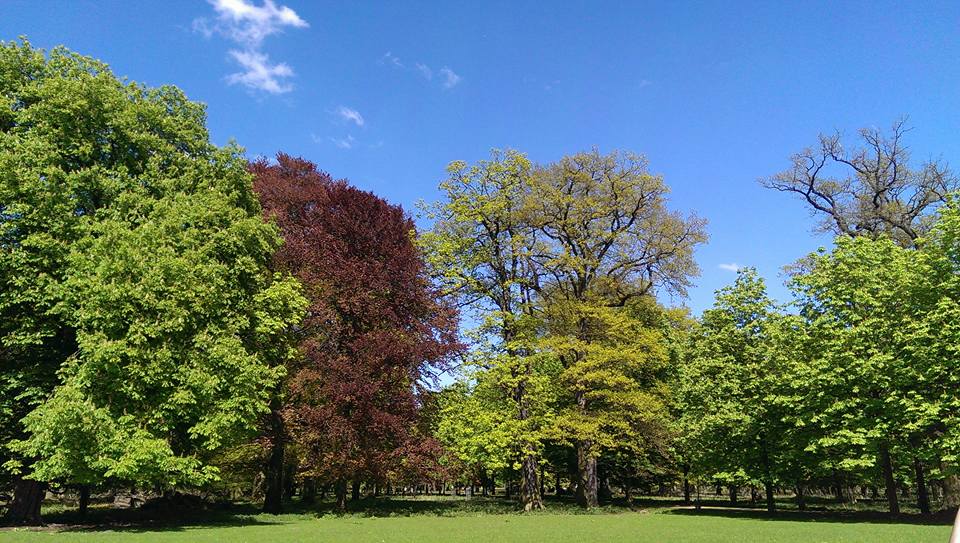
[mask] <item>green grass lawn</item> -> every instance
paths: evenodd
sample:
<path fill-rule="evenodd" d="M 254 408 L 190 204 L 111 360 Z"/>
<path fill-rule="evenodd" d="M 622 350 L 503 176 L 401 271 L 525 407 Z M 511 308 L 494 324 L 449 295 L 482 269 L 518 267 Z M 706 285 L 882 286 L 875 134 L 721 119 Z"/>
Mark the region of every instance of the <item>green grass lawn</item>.
<path fill-rule="evenodd" d="M 400 504 L 341 516 L 305 511 L 277 516 L 254 514 L 251 509 L 212 513 L 185 519 L 169 519 L 160 524 L 141 523 L 94 528 L 47 528 L 39 531 L 9 530 L 0 532 L 0 542 L 11 542 L 155 542 L 271 543 L 276 542 L 484 542 L 634 542 L 720 543 L 729 542 L 863 542 L 946 543 L 950 533 L 950 525 L 886 521 L 876 517 L 843 517 L 814 513 L 801 516 L 792 512 L 771 517 L 759 512 L 705 509 L 698 513 L 687 509 L 662 508 L 633 511 L 611 508 L 590 514 L 577 514 L 564 507 L 537 514 L 505 513 L 490 505 L 475 506 L 451 505 L 434 501 L 405 500 Z"/>

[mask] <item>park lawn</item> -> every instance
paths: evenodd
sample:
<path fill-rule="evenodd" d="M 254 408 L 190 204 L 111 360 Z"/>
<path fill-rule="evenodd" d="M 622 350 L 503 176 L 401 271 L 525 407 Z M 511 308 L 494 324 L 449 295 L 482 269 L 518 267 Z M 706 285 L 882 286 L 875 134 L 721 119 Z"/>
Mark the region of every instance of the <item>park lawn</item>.
<path fill-rule="evenodd" d="M 693 514 L 689 512 L 658 511 L 608 514 L 479 514 L 475 516 L 436 516 L 426 515 L 395 517 L 347 516 L 291 514 L 277 516 L 253 515 L 234 519 L 227 523 L 89 531 L 11 530 L 0 532 L 0 542 L 23 543 L 44 542 L 208 542 L 215 543 L 334 542 L 381 543 L 480 542 L 484 543 L 517 542 L 581 543 L 586 542 L 666 542 L 683 543 L 768 542 L 798 542 L 943 543 L 949 539 L 950 526 L 918 524 L 827 520 L 790 520 L 731 515 L 725 513 Z"/>

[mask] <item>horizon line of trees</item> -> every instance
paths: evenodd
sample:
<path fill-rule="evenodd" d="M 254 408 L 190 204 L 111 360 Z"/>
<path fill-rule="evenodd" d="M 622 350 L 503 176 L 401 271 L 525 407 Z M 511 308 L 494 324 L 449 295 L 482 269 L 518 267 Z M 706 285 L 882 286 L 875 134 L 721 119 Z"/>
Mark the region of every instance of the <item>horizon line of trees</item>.
<path fill-rule="evenodd" d="M 419 233 L 403 208 L 332 177 L 307 160 L 284 155 L 248 162 L 238 146 L 215 147 L 208 139 L 204 108 L 173 87 L 150 88 L 116 78 L 105 64 L 58 47 L 47 54 L 24 41 L 0 44 L 0 482 L 14 491 L 6 522 L 37 524 L 46 488 L 72 489 L 84 512 L 94 492 L 134 487 L 171 497 L 177 489 L 197 489 L 220 496 L 262 499 L 265 512 L 279 513 L 294 493 L 307 503 L 332 492 L 338 509 L 362 495 L 472 487 L 486 494 L 499 484 L 527 510 L 543 509 L 547 484 L 589 509 L 621 490 L 628 503 L 636 492 L 681 492 L 689 502 L 692 484 L 725 487 L 735 502 L 742 488 L 764 488 L 768 509 L 775 509 L 775 494 L 790 489 L 802 509 L 810 493 L 833 488 L 840 500 L 856 500 L 855 487 L 884 495 L 891 513 L 899 512 L 900 494 L 912 487 L 921 512 L 930 513 L 935 489 L 943 508 L 960 506 L 957 363 L 960 347 L 960 206 L 951 195 L 960 187 L 948 167 L 935 161 L 913 168 L 899 121 L 890 133 L 861 131 L 862 146 L 847 150 L 835 135 L 792 157 L 790 169 L 760 182 L 773 189 L 798 194 L 837 238 L 834 247 L 802 258 L 790 272 L 791 306 L 774 304 L 756 270 L 744 269 L 699 319 L 658 300 L 683 298 L 699 271 L 693 252 L 707 240 L 705 220 L 669 209 L 666 184 L 639 154 L 590 150 L 538 165 L 516 150 L 494 151 L 488 161 L 450 163 L 439 202 L 420 208 L 432 227 Z M 440 389 L 437 375 L 460 365 L 460 379 Z"/>

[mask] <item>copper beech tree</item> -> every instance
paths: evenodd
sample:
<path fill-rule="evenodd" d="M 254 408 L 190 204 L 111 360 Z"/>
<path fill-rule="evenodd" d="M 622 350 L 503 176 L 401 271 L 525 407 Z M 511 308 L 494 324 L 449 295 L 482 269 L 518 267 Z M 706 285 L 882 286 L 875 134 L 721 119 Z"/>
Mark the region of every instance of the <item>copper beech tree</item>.
<path fill-rule="evenodd" d="M 401 477 L 403 469 L 422 469 L 426 458 L 436 458 L 437 444 L 416 429 L 421 386 L 461 347 L 457 340 L 457 315 L 430 286 L 422 257 L 413 242 L 414 224 L 402 208 L 318 170 L 314 163 L 280 153 L 275 164 L 262 159 L 250 165 L 265 215 L 277 224 L 286 243 L 275 255 L 275 266 L 299 278 L 311 303 L 300 333 L 301 358 L 289 366 L 286 391 L 274 401 L 271 428 L 272 453 L 269 470 L 266 510 L 279 510 L 284 440 L 297 443 L 303 475 L 334 484 L 338 507 L 344 508 L 349 480 L 357 490 L 360 482 L 386 482 L 389 477 Z M 417 457 L 416 467 L 403 460 Z"/>

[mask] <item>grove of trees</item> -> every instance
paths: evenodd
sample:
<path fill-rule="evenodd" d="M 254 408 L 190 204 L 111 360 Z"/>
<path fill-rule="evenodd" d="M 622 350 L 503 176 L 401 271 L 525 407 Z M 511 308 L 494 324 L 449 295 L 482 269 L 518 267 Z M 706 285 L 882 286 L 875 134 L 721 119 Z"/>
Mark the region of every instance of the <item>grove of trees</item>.
<path fill-rule="evenodd" d="M 924 514 L 960 506 L 960 185 L 944 163 L 911 164 L 902 120 L 891 131 L 861 130 L 862 147 L 846 149 L 836 134 L 793 156 L 788 170 L 761 180 L 762 185 L 799 196 L 836 240 L 787 269 L 792 301 L 774 301 L 756 269 L 743 268 L 700 317 L 679 306 L 699 272 L 694 253 L 708 239 L 705 219 L 673 209 L 667 184 L 640 154 L 592 149 L 539 165 L 517 150 L 494 151 L 486 161 L 449 163 L 438 201 L 421 206 L 421 229 L 404 209 L 285 153 L 249 161 L 237 145 L 214 146 L 207 133 L 204 108 L 174 87 L 151 88 L 116 78 L 105 64 L 60 48 L 45 53 L 24 41 L 0 43 L 0 486 L 10 490 L 6 522 L 37 525 L 46 493 L 75 495 L 82 515 L 93 500 L 133 489 L 162 501 L 187 492 L 210 498 L 255 500 L 275 514 L 294 496 L 306 504 L 331 494 L 339 510 L 361 497 L 416 492 L 504 494 L 525 511 L 549 507 L 548 493 L 590 509 L 621 494 L 628 504 L 639 494 L 674 495 L 689 503 L 709 488 L 737 503 L 745 493 L 773 512 L 786 494 L 803 510 L 813 496 L 844 502 L 878 499 L 895 515 L 906 497 Z"/>

